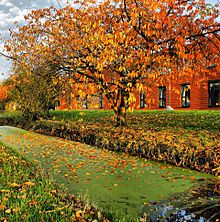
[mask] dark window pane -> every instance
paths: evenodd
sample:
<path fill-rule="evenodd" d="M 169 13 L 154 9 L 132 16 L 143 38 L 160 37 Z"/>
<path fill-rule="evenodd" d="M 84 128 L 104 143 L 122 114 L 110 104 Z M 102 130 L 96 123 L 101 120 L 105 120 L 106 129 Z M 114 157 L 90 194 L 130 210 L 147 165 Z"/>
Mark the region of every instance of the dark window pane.
<path fill-rule="evenodd" d="M 140 108 L 145 108 L 146 106 L 146 94 L 144 93 L 140 93 Z"/>
<path fill-rule="evenodd" d="M 159 92 L 159 107 L 161 108 L 165 108 L 166 106 L 166 86 L 162 86 L 158 88 Z"/>
<path fill-rule="evenodd" d="M 99 108 L 102 109 L 103 107 L 103 94 L 101 92 L 99 95 L 100 100 L 99 101 Z"/>
<path fill-rule="evenodd" d="M 55 107 L 59 107 L 60 105 L 60 100 L 56 100 L 55 103 Z"/>
<path fill-rule="evenodd" d="M 182 107 L 190 107 L 190 84 L 185 84 L 181 86 L 182 94 Z"/>
<path fill-rule="evenodd" d="M 216 107 L 220 106 L 220 86 L 219 81 L 210 81 L 209 84 L 209 106 L 212 107 Z"/>

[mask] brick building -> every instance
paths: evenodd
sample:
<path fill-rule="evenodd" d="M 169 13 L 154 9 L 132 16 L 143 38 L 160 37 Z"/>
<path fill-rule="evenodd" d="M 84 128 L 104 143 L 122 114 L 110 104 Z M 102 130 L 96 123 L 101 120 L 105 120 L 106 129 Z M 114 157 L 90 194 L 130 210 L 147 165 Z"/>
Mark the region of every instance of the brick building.
<path fill-rule="evenodd" d="M 135 92 L 136 102 L 134 108 L 139 109 L 153 110 L 164 109 L 168 106 L 170 106 L 174 109 L 183 109 L 181 110 L 188 109 L 197 110 L 220 109 L 220 73 L 209 75 L 206 79 L 192 79 L 188 82 L 187 78 L 180 80 L 173 79 L 169 74 L 162 84 L 156 84 L 152 86 L 150 90 L 143 93 Z M 100 93 L 90 93 L 88 88 L 86 97 L 81 98 L 70 94 L 63 97 L 55 102 L 55 106 L 57 110 L 84 109 L 110 109 L 110 107 L 107 98 Z"/>

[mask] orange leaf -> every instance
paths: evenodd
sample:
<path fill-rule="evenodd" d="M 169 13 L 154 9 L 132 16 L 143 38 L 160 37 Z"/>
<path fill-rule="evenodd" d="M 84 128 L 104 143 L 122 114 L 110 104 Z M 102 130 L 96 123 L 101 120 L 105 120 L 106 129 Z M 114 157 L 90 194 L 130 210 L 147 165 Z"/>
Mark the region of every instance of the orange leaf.
<path fill-rule="evenodd" d="M 34 200 L 28 203 L 30 205 L 36 205 L 38 203 Z"/>
<path fill-rule="evenodd" d="M 5 208 L 5 206 L 1 204 L 0 205 L 0 210 L 4 210 Z"/>
<path fill-rule="evenodd" d="M 80 210 L 76 212 L 76 217 L 79 218 L 82 216 L 82 211 Z"/>

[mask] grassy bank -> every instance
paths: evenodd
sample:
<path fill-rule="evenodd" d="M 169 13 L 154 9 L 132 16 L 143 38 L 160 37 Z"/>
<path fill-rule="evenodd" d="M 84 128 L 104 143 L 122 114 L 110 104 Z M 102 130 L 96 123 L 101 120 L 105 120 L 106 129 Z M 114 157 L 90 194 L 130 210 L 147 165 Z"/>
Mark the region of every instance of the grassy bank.
<path fill-rule="evenodd" d="M 124 152 L 156 161 L 164 162 L 178 166 L 189 168 L 216 175 L 220 175 L 220 111 L 176 111 L 172 112 L 158 111 L 137 111 L 128 114 L 128 126 L 116 128 L 112 117 L 113 113 L 110 111 L 56 111 L 50 112 L 53 116 L 51 120 L 43 120 L 33 123 L 29 123 L 19 117 L 4 117 L 0 118 L 0 125 L 6 125 L 19 126 L 26 129 L 31 129 L 44 134 L 60 137 L 81 142 L 99 147 L 117 151 Z"/>
<path fill-rule="evenodd" d="M 47 221 L 95 221 L 93 220 L 102 221 L 107 221 L 99 210 L 93 207 L 86 202 L 77 198 L 72 195 L 68 195 L 64 188 L 56 185 L 45 173 L 45 171 L 36 166 L 32 163 L 21 156 L 10 148 L 0 144 L 0 175 L 1 173 L 0 182 L 0 220 L 5 222 L 9 221 L 13 222 L 26 221 L 34 222 Z"/>
<path fill-rule="evenodd" d="M 128 113 L 127 117 L 128 127 L 133 128 L 145 128 L 146 130 L 150 129 L 159 131 L 164 129 L 164 128 L 172 130 L 178 129 L 195 130 L 197 131 L 202 130 L 218 133 L 220 134 L 220 110 L 214 111 L 174 111 L 170 112 L 162 111 L 146 111 L 138 110 L 131 113 Z M 111 126 L 114 125 L 113 111 L 107 110 L 92 110 L 94 111 L 86 110 L 82 111 L 78 110 L 72 111 L 52 111 L 50 112 L 54 120 L 59 121 L 65 121 L 87 123 L 100 123 Z"/>

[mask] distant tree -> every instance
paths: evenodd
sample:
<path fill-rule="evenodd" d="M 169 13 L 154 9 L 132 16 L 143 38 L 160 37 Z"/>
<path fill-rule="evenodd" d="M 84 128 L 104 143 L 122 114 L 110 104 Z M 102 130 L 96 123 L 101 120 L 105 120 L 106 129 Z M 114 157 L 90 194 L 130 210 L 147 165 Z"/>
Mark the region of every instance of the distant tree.
<path fill-rule="evenodd" d="M 16 63 L 24 64 L 30 70 L 37 60 L 40 64 L 48 64 L 58 70 L 61 77 L 70 78 L 79 83 L 94 82 L 93 87 L 101 92 L 107 97 L 110 104 L 115 113 L 117 126 L 126 125 L 126 111 L 132 108 L 132 103 L 135 102 L 134 91 L 142 91 L 157 82 L 161 82 L 166 76 L 161 77 L 161 72 L 169 70 L 174 78 L 178 78 L 182 76 L 202 78 L 208 72 L 207 67 L 216 63 L 216 70 L 219 70 L 219 46 L 220 40 L 219 36 L 220 26 L 218 20 L 219 12 L 217 8 L 206 4 L 201 0 L 147 0 L 109 0 L 98 2 L 86 0 L 76 2 L 78 7 L 67 6 L 61 9 L 57 9 L 53 7 L 34 11 L 25 17 L 27 24 L 15 32 L 11 32 L 11 39 L 4 45 Z"/>
<path fill-rule="evenodd" d="M 36 120 L 42 118 L 47 118 L 49 115 L 49 110 L 53 107 L 54 103 L 56 97 L 58 97 L 61 89 L 61 82 L 56 80 L 53 70 L 52 70 L 46 66 L 37 67 L 32 71 L 28 70 L 23 67 L 20 67 L 15 70 L 15 74 L 12 79 L 13 83 L 12 82 L 13 87 L 11 91 L 11 94 L 14 102 L 16 102 L 18 110 L 22 111 L 24 117 L 29 120 Z"/>
<path fill-rule="evenodd" d="M 10 93 L 9 93 L 11 89 L 11 85 L 9 85 L 7 80 L 3 80 L 5 81 L 0 82 L 0 110 L 3 111 L 6 109 L 7 102 L 8 104 L 11 100 Z"/>

